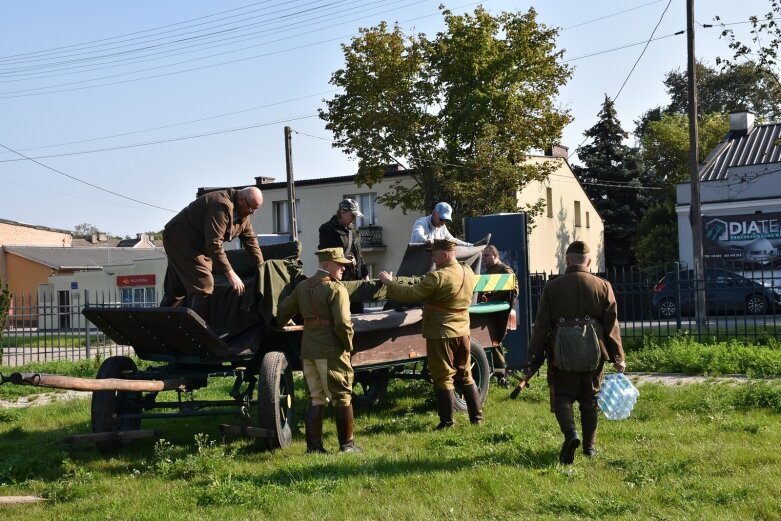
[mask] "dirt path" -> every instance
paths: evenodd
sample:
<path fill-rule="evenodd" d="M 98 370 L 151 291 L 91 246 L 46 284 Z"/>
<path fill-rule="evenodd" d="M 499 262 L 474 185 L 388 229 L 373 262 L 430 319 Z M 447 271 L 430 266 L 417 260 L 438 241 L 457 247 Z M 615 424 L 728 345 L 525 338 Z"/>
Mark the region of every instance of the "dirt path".
<path fill-rule="evenodd" d="M 62 392 L 53 392 L 37 394 L 21 397 L 15 400 L 6 400 L 0 399 L 0 409 L 16 409 L 34 406 L 46 405 L 56 401 L 64 401 L 87 397 L 92 393 L 77 391 L 66 391 Z"/>

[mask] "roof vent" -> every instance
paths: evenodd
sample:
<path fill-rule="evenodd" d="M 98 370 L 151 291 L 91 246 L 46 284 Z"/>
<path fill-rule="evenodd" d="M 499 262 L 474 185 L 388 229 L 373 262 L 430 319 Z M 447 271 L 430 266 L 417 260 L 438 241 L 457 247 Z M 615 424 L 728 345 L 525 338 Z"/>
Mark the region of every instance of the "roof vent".
<path fill-rule="evenodd" d="M 755 114 L 749 111 L 735 111 L 730 113 L 730 129 L 733 133 L 745 135 L 749 133 L 753 128 L 755 120 Z"/>

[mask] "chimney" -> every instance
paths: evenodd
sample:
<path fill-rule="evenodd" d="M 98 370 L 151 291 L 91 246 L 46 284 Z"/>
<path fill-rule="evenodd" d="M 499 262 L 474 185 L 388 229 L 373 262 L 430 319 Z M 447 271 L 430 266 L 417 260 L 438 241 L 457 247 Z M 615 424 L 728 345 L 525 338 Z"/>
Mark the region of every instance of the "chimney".
<path fill-rule="evenodd" d="M 740 135 L 747 135 L 753 128 L 755 120 L 755 114 L 746 110 L 741 111 L 736 111 L 730 112 L 730 131 L 735 134 Z"/>
<path fill-rule="evenodd" d="M 401 165 L 397 163 L 386 164 L 384 172 L 387 174 L 401 172 L 405 170 L 405 168 Z"/>
<path fill-rule="evenodd" d="M 255 176 L 256 186 L 261 186 L 265 184 L 269 184 L 275 182 L 275 178 L 273 177 L 261 176 L 257 176 L 256 178 Z"/>
<path fill-rule="evenodd" d="M 561 145 L 551 145 L 550 147 L 546 148 L 544 152 L 545 156 L 562 158 L 567 159 L 569 156 L 568 151 L 568 147 Z"/>
<path fill-rule="evenodd" d="M 91 244 L 97 244 L 98 240 L 98 238 L 97 234 L 93 234 L 90 236 L 90 240 Z"/>

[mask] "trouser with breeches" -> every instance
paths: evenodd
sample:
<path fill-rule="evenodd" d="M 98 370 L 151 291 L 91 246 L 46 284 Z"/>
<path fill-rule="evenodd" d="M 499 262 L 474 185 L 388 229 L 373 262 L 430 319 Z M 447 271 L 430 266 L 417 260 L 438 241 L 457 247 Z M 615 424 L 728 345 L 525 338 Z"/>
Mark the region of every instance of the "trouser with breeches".
<path fill-rule="evenodd" d="M 583 444 L 584 450 L 591 448 L 595 445 L 598 417 L 598 410 L 596 396 L 590 395 L 571 396 L 563 395 L 557 393 L 554 398 L 554 412 L 562 433 L 567 437 L 571 437 L 577 433 L 574 417 L 573 405 L 576 400 L 579 404 L 580 410 Z"/>
<path fill-rule="evenodd" d="M 435 389 L 453 390 L 455 385 L 465 387 L 474 384 L 470 368 L 470 360 L 471 356 L 469 335 L 455 338 L 426 339 L 428 366 Z"/>
<path fill-rule="evenodd" d="M 350 361 L 350 352 L 345 352 L 338 358 L 310 359 L 304 358 L 302 362 L 304 377 L 309 391 L 312 405 L 326 405 L 330 403 L 337 407 L 345 407 L 351 405 L 352 390 L 354 374 Z"/>

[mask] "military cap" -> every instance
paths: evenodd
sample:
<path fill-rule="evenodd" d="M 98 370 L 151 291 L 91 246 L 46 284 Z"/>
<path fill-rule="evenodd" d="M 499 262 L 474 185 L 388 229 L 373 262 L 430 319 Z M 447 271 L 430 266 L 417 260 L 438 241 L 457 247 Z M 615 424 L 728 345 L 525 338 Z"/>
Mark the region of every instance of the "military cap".
<path fill-rule="evenodd" d="M 315 252 L 320 262 L 331 261 L 336 262 L 342 264 L 352 264 L 352 261 L 348 259 L 344 256 L 343 248 L 339 247 L 332 248 L 326 248 L 319 250 Z"/>
<path fill-rule="evenodd" d="M 447 251 L 451 251 L 455 250 L 456 244 L 455 242 L 445 239 L 438 239 L 433 241 L 433 243 L 429 249 L 432 251 L 440 250 Z"/>
<path fill-rule="evenodd" d="M 566 251 L 567 254 L 586 254 L 590 253 L 590 249 L 586 243 L 582 241 L 573 241 L 568 247 Z"/>

